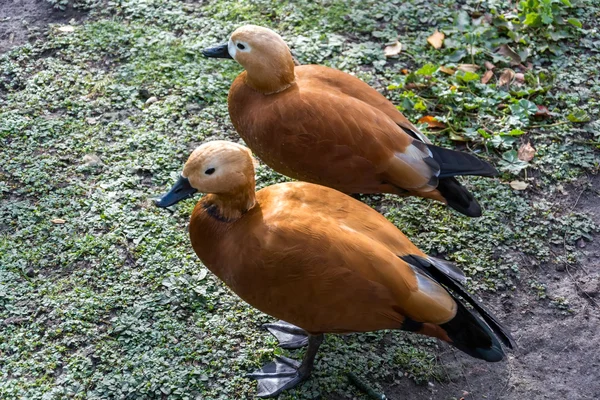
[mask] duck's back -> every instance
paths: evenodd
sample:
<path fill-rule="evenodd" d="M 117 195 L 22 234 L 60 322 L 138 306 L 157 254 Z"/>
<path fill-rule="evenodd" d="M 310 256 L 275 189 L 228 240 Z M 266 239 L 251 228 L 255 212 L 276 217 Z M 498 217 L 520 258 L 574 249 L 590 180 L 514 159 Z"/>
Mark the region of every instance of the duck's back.
<path fill-rule="evenodd" d="M 308 183 L 295 182 L 271 186 L 257 193 L 257 205 L 212 243 L 206 243 L 206 236 L 215 235 L 207 230 L 207 225 L 198 224 L 192 219 L 190 230 L 193 245 L 201 259 L 233 290 L 248 303 L 266 313 L 299 326 L 311 332 L 348 332 L 400 328 L 405 315 L 420 321 L 441 323 L 451 319 L 456 311 L 456 304 L 442 287 L 424 277 L 417 277 L 412 269 L 397 256 L 407 254 L 426 256 L 407 240 L 391 223 L 367 206 L 337 191 Z M 220 256 L 209 260 L 202 256 L 203 252 L 212 252 Z"/>

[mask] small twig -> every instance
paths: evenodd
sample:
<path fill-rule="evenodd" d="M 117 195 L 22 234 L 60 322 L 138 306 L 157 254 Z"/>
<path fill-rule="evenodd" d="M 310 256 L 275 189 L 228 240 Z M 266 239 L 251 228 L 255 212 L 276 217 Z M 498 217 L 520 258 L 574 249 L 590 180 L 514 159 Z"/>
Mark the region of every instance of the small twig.
<path fill-rule="evenodd" d="M 561 121 L 551 124 L 534 125 L 527 127 L 530 128 L 541 128 L 552 127 L 567 124 L 571 122 L 569 121 Z"/>
<path fill-rule="evenodd" d="M 378 400 L 387 400 L 387 397 L 383 394 L 378 393 L 372 388 L 359 378 L 352 372 L 346 372 L 347 377 L 348 377 L 350 382 L 360 390 L 367 394 L 371 399 Z"/>
<path fill-rule="evenodd" d="M 573 140 L 574 143 L 583 144 L 588 144 L 593 145 L 600 146 L 600 141 L 582 140 Z"/>

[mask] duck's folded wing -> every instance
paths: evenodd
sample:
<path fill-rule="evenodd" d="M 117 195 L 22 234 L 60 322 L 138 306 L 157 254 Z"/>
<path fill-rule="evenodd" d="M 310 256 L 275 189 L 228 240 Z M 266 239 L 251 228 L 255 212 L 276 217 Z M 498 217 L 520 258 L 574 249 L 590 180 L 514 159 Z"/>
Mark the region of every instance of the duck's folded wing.
<path fill-rule="evenodd" d="M 270 221 L 268 231 L 263 234 L 259 251 L 254 254 L 260 261 L 247 269 L 247 286 L 253 288 L 248 298 L 234 288 L 246 301 L 265 312 L 313 332 L 346 332 L 401 328 L 406 316 L 415 321 L 441 324 L 453 318 L 456 312 L 456 303 L 445 289 L 425 274 L 414 269 L 379 242 L 340 226 L 333 225 L 326 219 L 321 219 L 307 208 L 306 217 L 284 218 Z"/>
<path fill-rule="evenodd" d="M 431 190 L 435 187 L 440 169 L 438 164 L 433 160 L 431 152 L 424 143 L 414 139 L 401 128 L 385 113 L 364 102 L 340 92 L 330 92 L 324 89 L 312 88 L 302 90 L 298 93 L 290 92 L 289 96 L 283 96 L 272 104 L 267 117 L 263 114 L 254 116 L 254 130 L 273 132 L 269 151 L 280 151 L 277 158 L 296 163 L 296 169 L 300 171 L 320 171 L 323 176 L 330 175 L 342 180 L 355 181 L 364 175 L 376 176 L 381 180 L 407 190 Z"/>
<path fill-rule="evenodd" d="M 313 81 L 319 85 L 326 86 L 333 90 L 341 92 L 365 103 L 384 113 L 407 133 L 414 138 L 430 145 L 431 141 L 410 122 L 396 107 L 392 102 L 376 90 L 363 81 L 356 77 L 347 73 L 327 67 L 319 65 L 305 65 L 296 69 L 299 76 L 306 81 Z"/>

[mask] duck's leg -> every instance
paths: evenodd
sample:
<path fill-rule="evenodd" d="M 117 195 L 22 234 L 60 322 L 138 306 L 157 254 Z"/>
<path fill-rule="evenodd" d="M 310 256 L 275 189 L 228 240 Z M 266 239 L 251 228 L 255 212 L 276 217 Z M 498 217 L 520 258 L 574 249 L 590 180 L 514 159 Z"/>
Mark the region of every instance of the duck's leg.
<path fill-rule="evenodd" d="M 275 361 L 266 365 L 262 369 L 247 375 L 257 380 L 258 384 L 257 396 L 263 398 L 274 397 L 286 390 L 296 386 L 309 377 L 312 370 L 316 354 L 320 346 L 324 339 L 324 335 L 308 335 L 308 347 L 301 364 L 294 360 L 279 355 Z"/>
<path fill-rule="evenodd" d="M 296 326 L 281 320 L 275 323 L 269 323 L 261 325 L 265 328 L 277 339 L 281 348 L 288 349 L 297 349 L 306 346 L 308 343 L 308 333 L 302 329 Z"/>

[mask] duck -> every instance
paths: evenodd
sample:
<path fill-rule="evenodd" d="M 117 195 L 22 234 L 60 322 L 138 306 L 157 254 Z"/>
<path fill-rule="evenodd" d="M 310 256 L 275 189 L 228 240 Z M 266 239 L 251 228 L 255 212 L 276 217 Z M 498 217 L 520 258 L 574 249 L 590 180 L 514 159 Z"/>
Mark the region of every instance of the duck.
<path fill-rule="evenodd" d="M 228 96 L 228 109 L 233 125 L 248 147 L 272 169 L 291 178 L 327 186 L 349 194 L 391 193 L 401 196 L 417 196 L 437 200 L 467 216 L 478 217 L 482 215 L 482 208 L 474 197 L 455 177 L 465 175 L 492 177 L 497 175 L 497 170 L 487 162 L 474 155 L 433 145 L 387 98 L 359 78 L 335 69 L 318 65 L 296 65 L 289 48 L 280 35 L 270 29 L 254 25 L 246 25 L 234 30 L 227 43 L 203 49 L 203 55 L 212 58 L 228 58 L 237 61 L 244 69 L 232 83 Z"/>
<path fill-rule="evenodd" d="M 505 355 L 503 347 L 513 348 L 514 342 L 508 329 L 465 289 L 466 277 L 459 268 L 447 261 L 430 256 L 420 250 L 386 218 L 367 205 L 335 189 L 307 182 L 294 181 L 272 185 L 256 191 L 255 164 L 251 151 L 243 145 L 226 141 L 211 141 L 198 146 L 188 158 L 177 181 L 168 192 L 155 201 L 158 207 L 169 207 L 198 193 L 205 193 L 193 209 L 188 227 L 191 244 L 200 261 L 245 302 L 278 320 L 265 326 L 285 348 L 308 347 L 301 362 L 282 356 L 249 375 L 258 381 L 257 396 L 272 397 L 299 384 L 309 377 L 325 334 L 340 334 L 386 330 L 404 330 L 437 338 L 474 357 L 491 362 L 501 361 Z"/>

